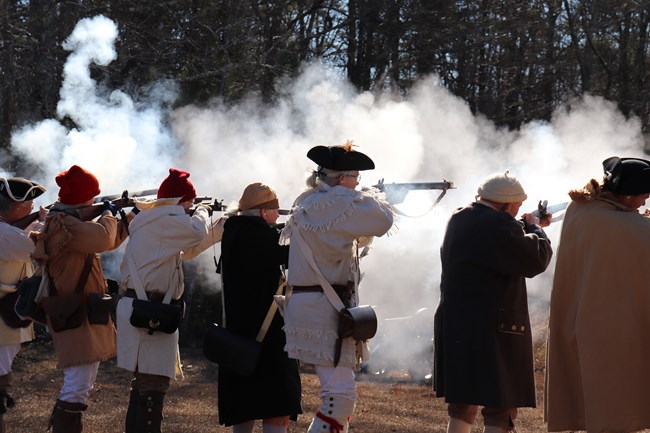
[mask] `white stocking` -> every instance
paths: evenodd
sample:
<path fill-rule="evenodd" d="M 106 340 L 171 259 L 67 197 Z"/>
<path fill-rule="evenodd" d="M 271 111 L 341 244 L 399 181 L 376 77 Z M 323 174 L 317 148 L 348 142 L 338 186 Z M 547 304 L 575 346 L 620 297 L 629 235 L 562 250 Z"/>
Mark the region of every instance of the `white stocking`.
<path fill-rule="evenodd" d="M 232 433 L 252 433 L 255 425 L 255 420 L 251 420 L 243 423 L 233 425 L 232 428 Z"/>

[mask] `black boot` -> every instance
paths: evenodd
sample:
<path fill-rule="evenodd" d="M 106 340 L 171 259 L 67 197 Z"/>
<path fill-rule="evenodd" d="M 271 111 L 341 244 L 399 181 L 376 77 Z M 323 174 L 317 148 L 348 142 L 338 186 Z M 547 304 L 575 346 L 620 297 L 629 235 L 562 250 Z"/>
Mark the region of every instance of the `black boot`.
<path fill-rule="evenodd" d="M 139 392 L 136 390 L 131 390 L 129 403 L 126 416 L 125 427 L 125 433 L 139 433 L 137 429 L 136 424 L 138 405 L 138 400 Z"/>
<path fill-rule="evenodd" d="M 51 416 L 48 428 L 52 430 L 52 433 L 80 433 L 83 431 L 82 412 L 87 409 L 87 405 L 80 403 L 76 403 L 59 400 L 57 400 Z"/>
<path fill-rule="evenodd" d="M 148 392 L 140 392 L 138 396 L 138 407 L 136 421 L 136 425 L 135 423 L 137 433 L 161 433 L 161 426 L 163 418 L 162 412 L 165 393 L 161 392 L 150 391 Z"/>
<path fill-rule="evenodd" d="M 14 399 L 9 395 L 8 390 L 11 386 L 11 373 L 0 376 L 0 433 L 6 433 L 6 427 L 4 418 L 4 414 L 6 413 L 8 408 L 13 408 L 15 404 Z"/>

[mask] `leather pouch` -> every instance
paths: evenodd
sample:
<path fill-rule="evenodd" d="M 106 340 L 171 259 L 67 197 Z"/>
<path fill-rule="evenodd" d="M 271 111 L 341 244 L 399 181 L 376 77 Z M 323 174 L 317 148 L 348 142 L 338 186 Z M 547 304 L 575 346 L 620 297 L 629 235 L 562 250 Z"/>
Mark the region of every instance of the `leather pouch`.
<path fill-rule="evenodd" d="M 117 304 L 117 298 L 114 297 L 107 293 L 89 293 L 88 298 L 87 308 L 88 322 L 91 324 L 108 324 L 110 319 L 115 311 Z"/>
<path fill-rule="evenodd" d="M 19 296 L 19 292 L 17 290 L 7 294 L 0 299 L 0 316 L 7 326 L 14 328 L 23 328 L 28 326 L 32 321 L 28 319 L 21 319 L 17 314 L 15 308 Z"/>
<path fill-rule="evenodd" d="M 171 334 L 177 330 L 184 311 L 184 302 L 182 301 L 168 304 L 160 302 L 154 302 L 146 300 L 133 299 L 133 310 L 130 319 L 131 326 L 147 329 L 150 336 L 155 332 L 161 332 Z"/>
<path fill-rule="evenodd" d="M 203 351 L 207 359 L 218 364 L 223 367 L 233 371 L 243 376 L 250 376 L 254 371 L 258 363 L 260 356 L 262 344 L 256 340 L 238 335 L 216 324 L 212 324 L 205 332 L 203 346 Z"/>
<path fill-rule="evenodd" d="M 64 296 L 50 296 L 42 299 L 41 304 L 46 314 L 49 318 L 52 331 L 59 332 L 80 327 L 83 322 L 84 314 L 84 309 L 82 303 L 82 294 L 73 294 Z"/>
<path fill-rule="evenodd" d="M 366 305 L 342 309 L 339 313 L 338 333 L 340 338 L 352 337 L 358 341 L 362 341 L 370 339 L 376 334 L 377 328 L 377 318 L 375 313 L 371 306 Z"/>

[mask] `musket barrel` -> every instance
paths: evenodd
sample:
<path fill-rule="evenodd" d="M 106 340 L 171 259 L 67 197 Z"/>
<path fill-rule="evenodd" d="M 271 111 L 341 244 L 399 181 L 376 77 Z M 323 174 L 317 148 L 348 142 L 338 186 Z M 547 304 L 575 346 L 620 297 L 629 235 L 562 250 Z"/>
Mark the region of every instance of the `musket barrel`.
<path fill-rule="evenodd" d="M 441 182 L 425 182 L 403 183 L 389 183 L 381 182 L 378 184 L 372 186 L 381 190 L 390 189 L 398 189 L 421 190 L 444 190 L 456 188 L 453 183 L 454 182 L 445 181 Z"/>
<path fill-rule="evenodd" d="M 444 190 L 448 189 L 453 188 L 453 183 L 449 182 L 420 182 L 418 183 L 399 183 L 385 184 L 385 186 L 393 186 L 397 188 L 406 188 L 414 190 Z"/>
<path fill-rule="evenodd" d="M 148 196 L 157 195 L 158 189 L 150 189 L 146 190 L 138 191 L 131 193 L 127 195 L 132 198 L 139 197 L 144 197 Z M 123 197 L 123 194 L 113 194 L 111 195 L 107 195 L 95 198 L 94 203 L 102 203 L 107 200 L 112 201 Z"/>

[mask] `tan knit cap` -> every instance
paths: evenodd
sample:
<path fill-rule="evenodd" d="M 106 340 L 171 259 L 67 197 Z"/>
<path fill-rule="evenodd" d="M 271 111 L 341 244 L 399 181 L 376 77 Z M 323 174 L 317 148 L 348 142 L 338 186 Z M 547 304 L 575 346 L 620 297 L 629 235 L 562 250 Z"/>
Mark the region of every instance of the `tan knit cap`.
<path fill-rule="evenodd" d="M 239 201 L 239 209 L 242 211 L 253 209 L 279 209 L 279 202 L 276 193 L 270 186 L 258 182 L 250 184 L 246 187 Z"/>
<path fill-rule="evenodd" d="M 484 179 L 478 188 L 477 198 L 478 197 L 497 203 L 514 203 L 526 201 L 527 196 L 520 182 L 506 170 L 503 174 L 497 173 L 491 175 Z"/>

